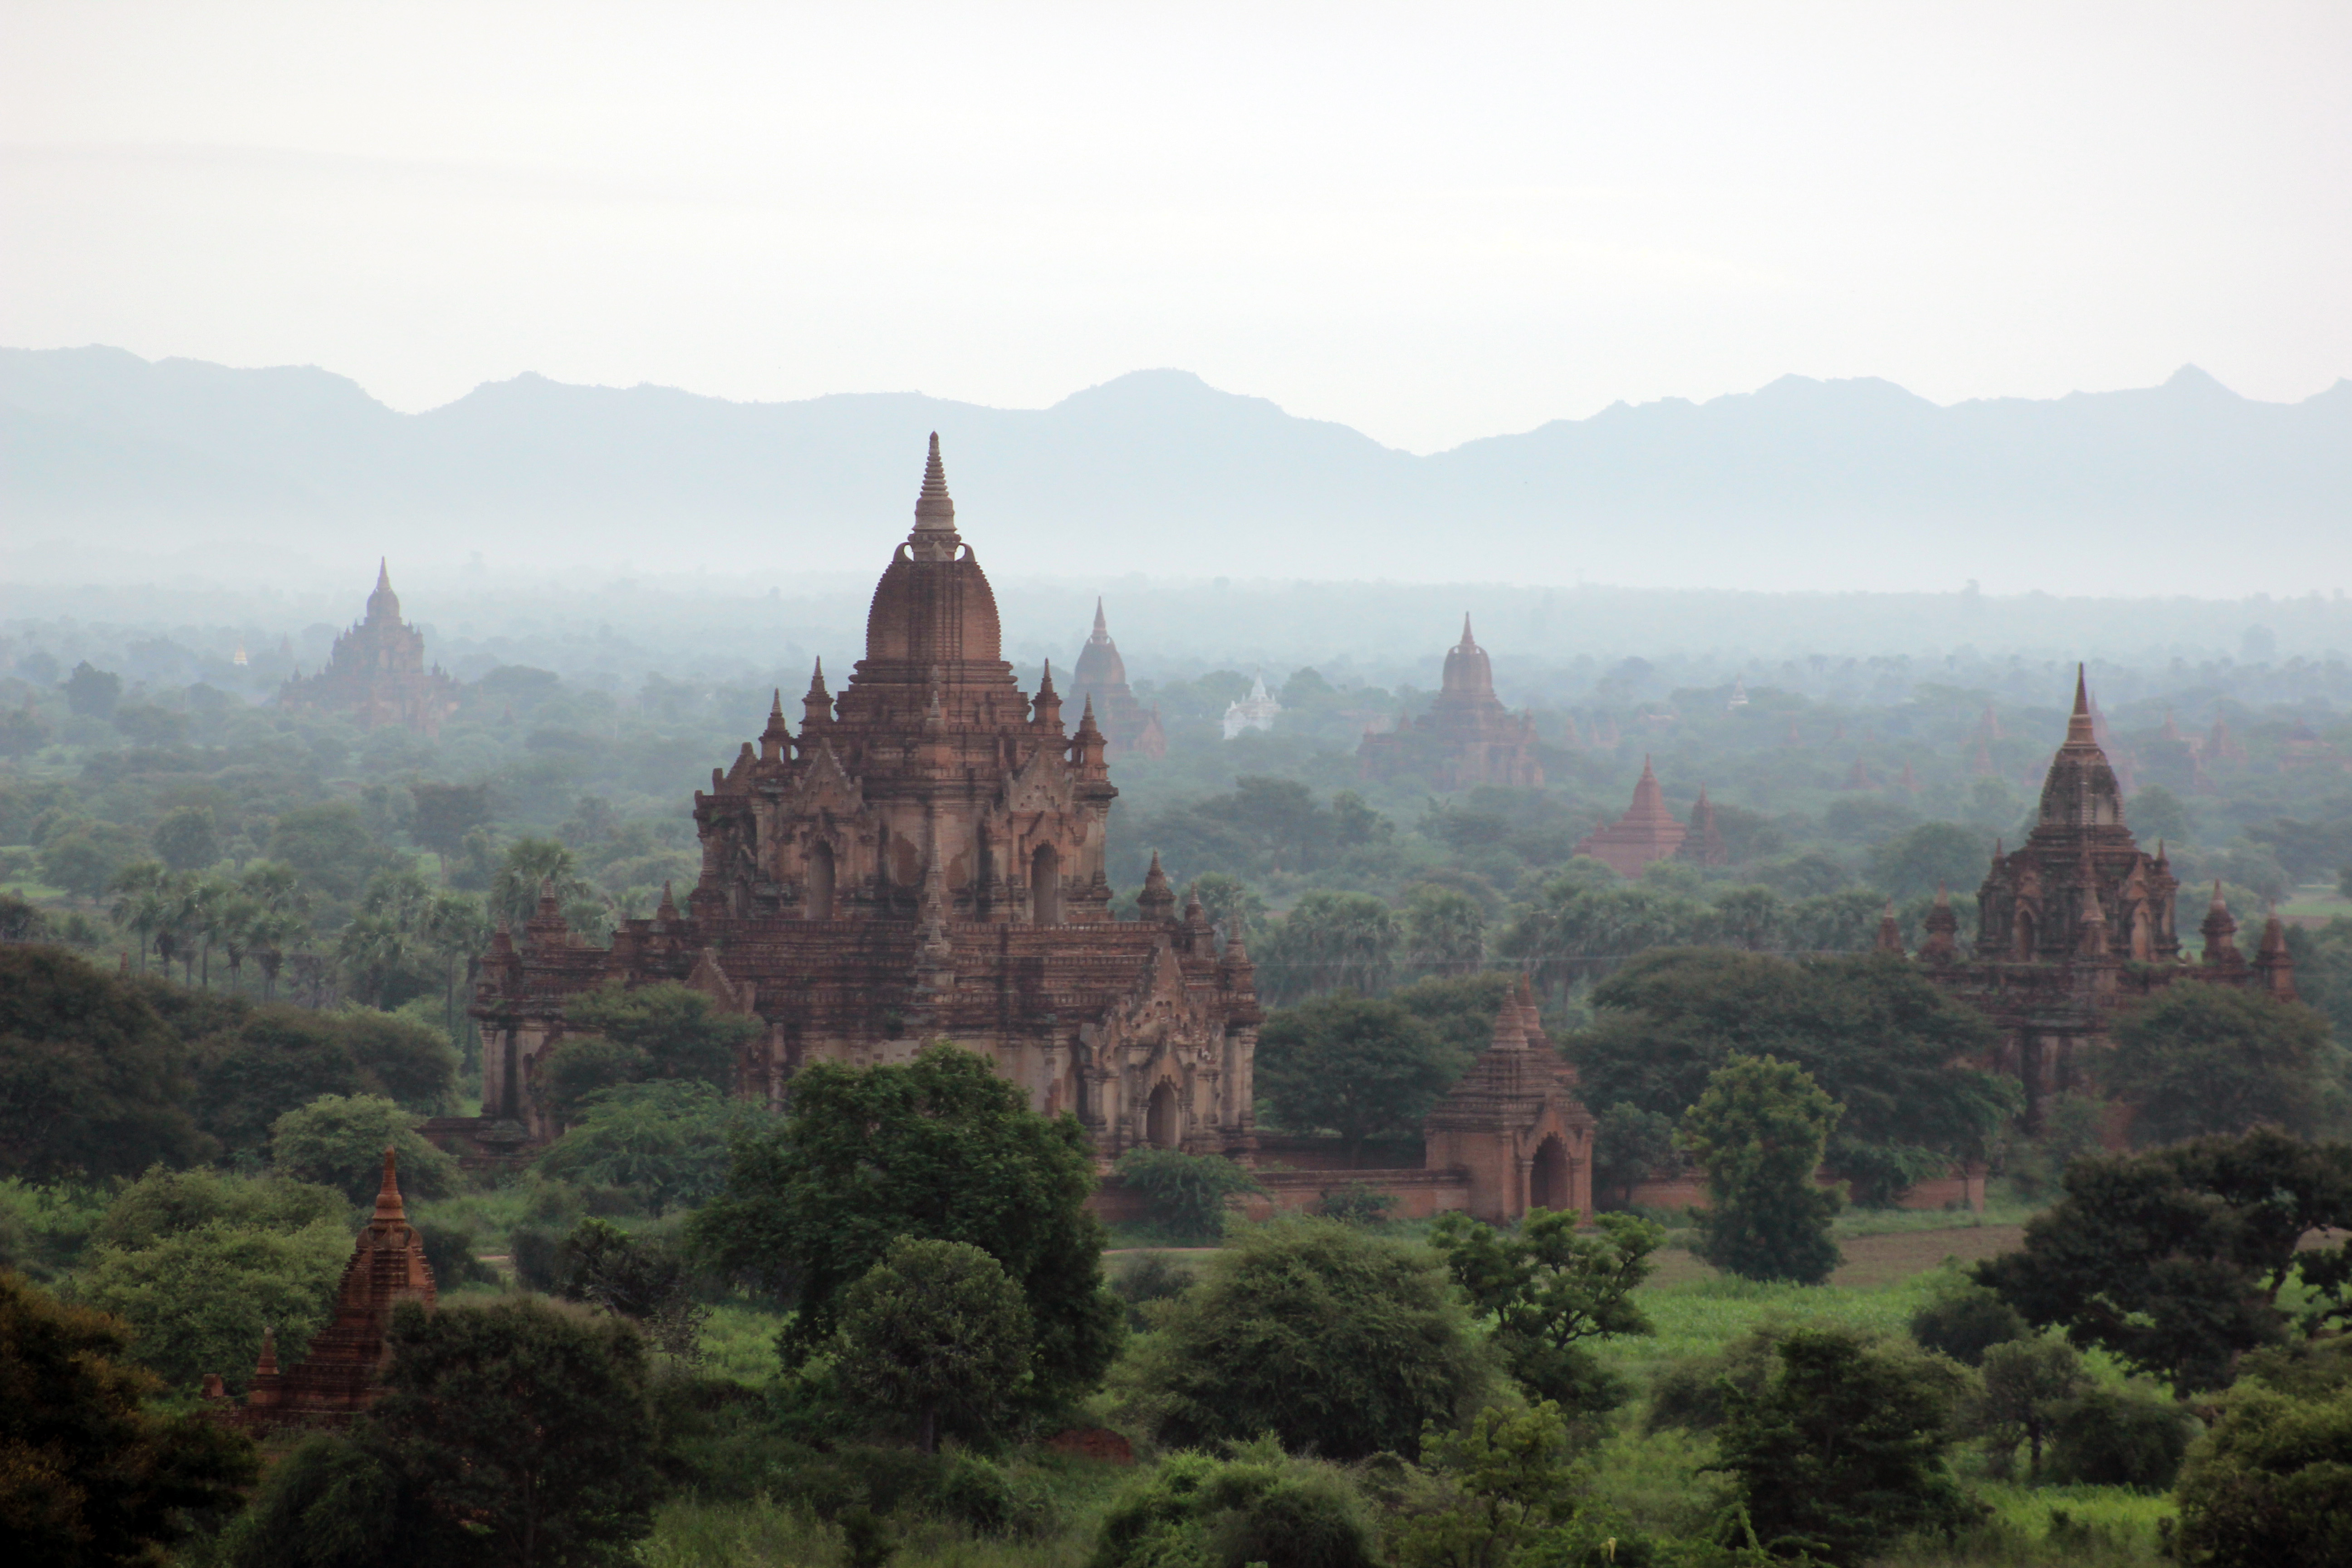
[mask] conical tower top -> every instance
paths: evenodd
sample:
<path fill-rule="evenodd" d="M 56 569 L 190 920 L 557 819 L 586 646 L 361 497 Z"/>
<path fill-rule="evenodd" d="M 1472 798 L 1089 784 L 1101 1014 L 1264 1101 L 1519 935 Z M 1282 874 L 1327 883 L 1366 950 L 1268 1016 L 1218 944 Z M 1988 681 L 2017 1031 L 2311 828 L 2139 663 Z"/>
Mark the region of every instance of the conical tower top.
<path fill-rule="evenodd" d="M 1470 614 L 1465 611 L 1461 647 L 1467 648 L 1475 647 L 1473 632 Z"/>
<path fill-rule="evenodd" d="M 930 435 L 925 473 L 915 510 L 916 525 L 908 542 L 919 545 L 945 546 L 950 552 L 960 541 L 956 531 L 954 507 L 947 487 L 938 436 L 935 431 Z"/>
<path fill-rule="evenodd" d="M 396 1176 L 396 1154 L 394 1147 L 387 1145 L 383 1152 L 383 1173 L 371 1226 L 378 1229 L 404 1225 L 404 1208 Z"/>
<path fill-rule="evenodd" d="M 2073 710 L 2070 716 L 2066 744 L 2096 744 L 2095 727 L 2089 702 L 2084 666 L 2078 662 L 2077 688 Z"/>
<path fill-rule="evenodd" d="M 1107 642 L 1108 638 L 1103 599 L 1098 595 L 1090 640 L 1098 643 Z"/>

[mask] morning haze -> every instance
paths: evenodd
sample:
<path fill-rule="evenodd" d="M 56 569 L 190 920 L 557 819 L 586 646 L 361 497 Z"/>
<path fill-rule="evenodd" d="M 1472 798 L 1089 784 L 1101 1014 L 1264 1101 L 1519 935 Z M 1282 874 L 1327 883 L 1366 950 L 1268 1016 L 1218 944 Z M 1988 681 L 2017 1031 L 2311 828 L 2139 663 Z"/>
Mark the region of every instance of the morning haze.
<path fill-rule="evenodd" d="M 0 7 L 0 1537 L 24 1563 L 178 1568 L 2269 1568 L 2352 1558 L 2352 24 L 2338 5 L 557 5 Z"/>

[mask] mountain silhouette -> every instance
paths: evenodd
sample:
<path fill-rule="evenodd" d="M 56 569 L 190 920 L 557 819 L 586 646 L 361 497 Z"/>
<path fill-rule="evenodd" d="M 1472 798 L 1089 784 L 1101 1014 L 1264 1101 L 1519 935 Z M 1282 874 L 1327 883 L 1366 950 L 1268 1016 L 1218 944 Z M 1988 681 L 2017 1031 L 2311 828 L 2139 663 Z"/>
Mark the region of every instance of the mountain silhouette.
<path fill-rule="evenodd" d="M 996 573 L 1625 584 L 1782 589 L 1990 585 L 2089 593 L 2301 592 L 2352 580 L 2352 382 L 2290 405 L 2243 399 L 2194 366 L 2149 389 L 1937 405 L 1885 380 L 1783 377 L 1748 395 L 1625 405 L 1420 457 L 1170 369 L 1138 371 L 1036 410 L 993 409 L 913 394 L 841 395 L 788 403 L 738 403 L 661 387 L 582 387 L 524 374 L 415 416 L 387 409 L 350 380 L 315 368 L 241 369 L 95 348 L 0 351 L 0 501 L 19 541 L 118 556 L 211 538 L 265 552 L 364 536 L 369 549 L 432 559 L 480 550 L 499 559 L 835 571 L 869 569 L 908 524 L 927 431 L 940 431 L 965 535 Z"/>

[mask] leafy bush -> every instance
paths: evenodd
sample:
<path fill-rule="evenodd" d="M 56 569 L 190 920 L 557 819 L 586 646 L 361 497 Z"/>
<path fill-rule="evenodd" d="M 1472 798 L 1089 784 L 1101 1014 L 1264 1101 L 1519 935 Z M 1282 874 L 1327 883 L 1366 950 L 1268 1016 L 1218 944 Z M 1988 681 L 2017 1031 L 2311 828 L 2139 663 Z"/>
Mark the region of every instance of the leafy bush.
<path fill-rule="evenodd" d="M 1150 1327 L 1150 1316 L 1142 1310 L 1149 1303 L 1176 1299 L 1193 1284 L 1192 1272 L 1159 1252 L 1147 1252 L 1132 1256 L 1111 1279 L 1111 1289 L 1129 1308 L 1130 1330 L 1140 1331 Z"/>
<path fill-rule="evenodd" d="M 624 1187 L 639 1196 L 649 1213 L 657 1215 L 673 1207 L 694 1207 L 709 1201 L 724 1186 L 730 1131 L 760 1112 L 704 1082 L 691 1079 L 627 1084 L 593 1092 L 577 1108 L 577 1121 L 537 1160 L 537 1169 L 549 1176 L 583 1184 Z"/>
<path fill-rule="evenodd" d="M 1204 1568 L 1242 1568 L 1259 1563 L 1269 1568 L 1375 1568 L 1379 1559 L 1372 1513 L 1343 1472 L 1329 1465 L 1288 1455 L 1270 1437 L 1235 1446 L 1225 1460 L 1193 1452 L 1174 1455 L 1123 1492 L 1106 1513 L 1091 1568 L 1158 1568 L 1166 1563 L 1202 1564 Z"/>
<path fill-rule="evenodd" d="M 336 1188 L 355 1203 L 371 1204 L 381 1185 L 385 1148 L 396 1152 L 400 1189 L 407 1199 L 431 1199 L 451 1195 L 460 1184 L 456 1159 L 426 1142 L 415 1129 L 419 1118 L 383 1097 L 327 1095 L 278 1117 L 271 1130 L 270 1147 L 272 1164 L 283 1174 Z"/>
<path fill-rule="evenodd" d="M 266 1326 L 275 1327 L 281 1365 L 299 1359 L 311 1336 L 331 1319 L 334 1292 L 352 1249 L 351 1236 L 340 1221 L 320 1220 L 289 1232 L 240 1226 L 210 1219 L 188 1229 L 165 1234 L 134 1248 L 100 1244 L 77 1282 L 80 1299 L 129 1322 L 136 1358 L 176 1385 L 191 1389 L 205 1373 L 221 1373 L 232 1389 L 241 1390 L 249 1381 Z"/>
<path fill-rule="evenodd" d="M 1337 1188 L 1326 1189 L 1320 1195 L 1318 1208 L 1322 1216 L 1340 1223 L 1364 1227 L 1375 1227 L 1387 1224 L 1398 1204 L 1395 1197 L 1362 1182 L 1349 1182 Z"/>
<path fill-rule="evenodd" d="M 1231 1197 L 1265 1190 L 1251 1173 L 1230 1159 L 1215 1155 L 1195 1155 L 1171 1149 L 1138 1147 L 1122 1153 L 1113 1167 L 1122 1182 L 1140 1193 L 1155 1218 L 1183 1237 L 1214 1241 L 1221 1234 Z"/>
<path fill-rule="evenodd" d="M 841 1321 L 838 1377 L 845 1394 L 863 1407 L 910 1422 L 925 1452 L 934 1451 L 942 1434 L 987 1440 L 1003 1429 L 1027 1381 L 1032 1345 L 1029 1313 L 1020 1289 L 993 1258 L 970 1244 L 901 1237 L 846 1294 Z"/>
<path fill-rule="evenodd" d="M 2324 1395 L 2293 1394 L 2256 1383 L 2244 1383 L 2229 1393 L 2221 1419 L 2184 1468 L 2178 1485 L 2181 1560 L 2219 1568 L 2267 1568 L 2341 1563 L 2352 1560 L 2352 1389 L 2340 1387 Z"/>
<path fill-rule="evenodd" d="M 1815 1185 L 1815 1173 L 1843 1110 L 1803 1069 L 1769 1056 L 1755 1058 L 1734 1054 L 1708 1079 L 1706 1089 L 1683 1117 L 1682 1135 L 1707 1175 L 1711 1205 L 1697 1219 L 1701 1241 L 1694 1250 L 1708 1262 L 1748 1279 L 1819 1284 L 1839 1265 L 1840 1252 L 1829 1234 L 1830 1220 L 1842 1205 L 1839 1194 Z"/>
<path fill-rule="evenodd" d="M 1198 1285 L 1160 1310 L 1160 1327 L 1124 1366 L 1126 1405 L 1171 1445 L 1195 1446 L 1273 1434 L 1286 1446 L 1345 1459 L 1384 1450 L 1413 1454 L 1429 1421 L 1451 1428 L 1492 1385 L 1493 1372 L 1444 1271 L 1431 1253 L 1324 1220 L 1295 1218 L 1251 1230 L 1210 1260 Z"/>
<path fill-rule="evenodd" d="M 2059 1409 L 2054 1421 L 2051 1472 L 2060 1482 L 2126 1487 L 2158 1492 L 2171 1486 L 2200 1426 L 2179 1404 L 2142 1386 L 2121 1390 L 2106 1388 L 2090 1390 Z"/>
<path fill-rule="evenodd" d="M 1911 1338 L 1924 1348 L 1944 1354 L 1966 1365 L 1981 1366 L 1986 1352 L 1991 1346 L 2025 1337 L 2031 1331 L 2021 1316 L 1995 1292 L 1962 1275 L 1948 1272 L 1938 1278 L 1932 1295 L 1912 1315 L 1908 1326 Z"/>
<path fill-rule="evenodd" d="M 420 1220 L 413 1223 L 422 1237 L 428 1265 L 432 1268 L 438 1290 L 449 1291 L 472 1283 L 496 1284 L 499 1279 L 495 1271 L 480 1261 L 475 1251 L 475 1235 L 469 1226 L 434 1220 Z"/>

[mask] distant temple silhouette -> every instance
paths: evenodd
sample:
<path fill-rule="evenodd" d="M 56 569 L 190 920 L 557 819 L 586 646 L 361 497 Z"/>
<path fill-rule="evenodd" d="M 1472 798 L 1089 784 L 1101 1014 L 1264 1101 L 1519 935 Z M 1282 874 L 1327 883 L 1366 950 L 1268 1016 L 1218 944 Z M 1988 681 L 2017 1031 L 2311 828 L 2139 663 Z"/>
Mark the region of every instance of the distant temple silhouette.
<path fill-rule="evenodd" d="M 402 621 L 399 601 L 389 582 L 387 563 L 380 561 L 378 583 L 367 600 L 365 618 L 337 637 L 326 668 L 312 677 L 291 677 L 278 693 L 280 705 L 345 713 L 365 728 L 400 725 L 428 737 L 438 734 L 444 720 L 457 708 L 458 685 L 437 666 L 425 667 L 424 633 Z"/>
<path fill-rule="evenodd" d="M 1128 755 L 1160 760 L 1167 755 L 1167 740 L 1157 706 L 1146 711 L 1131 693 L 1121 656 L 1108 633 L 1102 601 L 1098 598 L 1092 632 L 1076 661 L 1069 698 L 1091 704 L 1106 741 L 1106 757 L 1114 759 Z"/>
<path fill-rule="evenodd" d="M 1469 615 L 1465 614 L 1461 642 L 1445 653 L 1441 689 L 1423 720 L 1400 715 L 1394 731 L 1365 734 L 1359 749 L 1360 768 L 1366 778 L 1385 779 L 1410 773 L 1426 776 L 1441 789 L 1459 789 L 1484 784 L 1539 789 L 1545 782 L 1531 718 L 1510 714 L 1494 692 L 1490 658 L 1474 640 Z"/>

